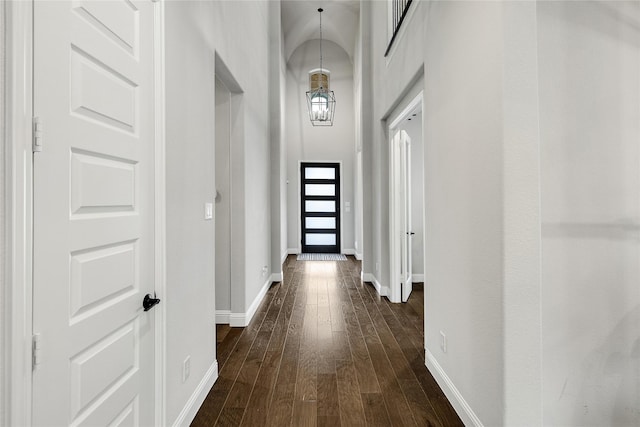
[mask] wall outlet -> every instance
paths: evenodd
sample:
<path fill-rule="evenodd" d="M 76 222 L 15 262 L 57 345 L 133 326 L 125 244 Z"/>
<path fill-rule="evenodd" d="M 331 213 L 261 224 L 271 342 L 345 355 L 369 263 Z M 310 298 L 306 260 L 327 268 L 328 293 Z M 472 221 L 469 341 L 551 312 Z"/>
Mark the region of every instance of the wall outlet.
<path fill-rule="evenodd" d="M 189 377 L 190 375 L 190 356 L 187 356 L 184 361 L 183 364 L 182 378 L 182 382 L 185 383 Z"/>
<path fill-rule="evenodd" d="M 375 271 L 378 272 L 379 272 L 379 262 L 376 262 L 375 267 Z"/>
<path fill-rule="evenodd" d="M 262 275 L 265 276 L 267 274 L 268 270 L 268 266 L 263 266 L 262 271 Z"/>
<path fill-rule="evenodd" d="M 442 331 L 440 331 L 441 340 L 440 345 L 441 349 L 445 354 L 447 351 L 447 343 L 446 334 Z"/>

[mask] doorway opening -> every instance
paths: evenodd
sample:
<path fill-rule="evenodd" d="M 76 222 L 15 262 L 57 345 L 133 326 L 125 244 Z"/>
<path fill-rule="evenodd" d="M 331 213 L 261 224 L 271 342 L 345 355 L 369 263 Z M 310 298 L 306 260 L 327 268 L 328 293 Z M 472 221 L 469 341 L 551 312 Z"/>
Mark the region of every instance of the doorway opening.
<path fill-rule="evenodd" d="M 340 163 L 302 163 L 301 165 L 301 197 L 302 253 L 340 253 Z"/>
<path fill-rule="evenodd" d="M 424 166 L 422 132 L 423 123 L 422 116 L 422 92 L 406 106 L 389 127 L 389 145 L 390 209 L 390 292 L 389 299 L 393 302 L 407 302 L 416 283 L 422 283 L 424 279 L 424 196 L 423 170 Z"/>
<path fill-rule="evenodd" d="M 243 91 L 231 72 L 220 57 L 216 53 L 215 62 L 215 189 L 215 291 L 216 325 L 244 326 L 244 226 L 244 172 Z M 224 338 L 223 334 L 218 334 L 217 339 Z"/>

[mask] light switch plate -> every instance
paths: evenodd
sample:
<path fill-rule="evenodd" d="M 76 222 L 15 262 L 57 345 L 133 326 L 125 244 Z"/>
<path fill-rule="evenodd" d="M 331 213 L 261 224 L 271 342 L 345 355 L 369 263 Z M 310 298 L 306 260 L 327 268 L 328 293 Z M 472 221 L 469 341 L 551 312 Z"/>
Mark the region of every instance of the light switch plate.
<path fill-rule="evenodd" d="M 209 220 L 213 219 L 213 203 L 205 203 L 205 220 Z"/>

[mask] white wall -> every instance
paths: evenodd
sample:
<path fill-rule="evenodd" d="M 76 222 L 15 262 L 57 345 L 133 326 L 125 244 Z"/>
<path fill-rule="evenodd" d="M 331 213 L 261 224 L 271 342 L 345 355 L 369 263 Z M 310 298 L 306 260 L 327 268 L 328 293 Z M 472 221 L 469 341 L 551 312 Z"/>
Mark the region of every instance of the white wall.
<path fill-rule="evenodd" d="M 346 52 L 335 43 L 323 40 L 323 67 L 331 71 L 330 86 L 336 97 L 336 108 L 334 125 L 330 127 L 315 127 L 311 125 L 308 114 L 305 94 L 308 89 L 308 72 L 319 67 L 319 51 L 318 40 L 311 40 L 299 46 L 290 57 L 287 68 L 287 96 L 286 100 L 287 118 L 286 126 L 288 191 L 287 195 L 288 245 L 289 249 L 300 249 L 300 161 L 341 161 L 342 237 L 342 246 L 344 251 L 353 253 L 355 238 L 354 184 L 355 168 L 355 143 L 353 67 Z M 351 212 L 344 210 L 345 202 L 351 202 Z"/>
<path fill-rule="evenodd" d="M 386 36 L 371 30 L 375 97 L 368 112 L 375 126 L 404 97 L 416 74 L 424 73 L 425 109 L 424 133 L 426 261 L 425 330 L 428 365 L 467 424 L 492 425 L 636 425 L 640 423 L 640 286 L 640 244 L 637 236 L 640 225 L 640 78 L 640 11 L 636 2 L 418 2 L 388 59 L 382 59 Z M 363 176 L 374 183 L 369 197 L 373 206 L 373 261 L 382 263 L 380 277 L 385 278 L 388 180 L 385 162 L 386 138 L 382 127 L 372 140 L 373 171 Z M 387 17 L 384 4 L 363 2 L 363 16 L 373 14 L 369 26 L 380 29 Z M 447 333 L 448 353 L 440 351 L 439 330 Z"/>
<path fill-rule="evenodd" d="M 280 2 L 269 2 L 269 47 L 270 51 L 269 88 L 270 131 L 271 145 L 270 151 L 271 167 L 271 263 L 275 280 L 282 280 L 282 266 L 283 258 L 287 253 L 286 201 L 287 197 L 286 178 L 286 146 L 285 142 L 286 102 L 286 63 L 284 57 L 284 40 L 281 22 L 281 7 Z"/>
<path fill-rule="evenodd" d="M 363 129 L 362 101 L 363 93 L 362 89 L 363 83 L 362 54 L 363 47 L 362 38 L 362 25 L 361 27 L 362 14 L 359 14 L 358 29 L 356 33 L 356 43 L 353 56 L 354 104 L 355 144 L 356 154 L 355 152 L 356 163 L 354 171 L 354 201 L 353 205 L 354 215 L 354 248 L 356 252 L 356 258 L 363 260 L 364 244 L 363 238 L 364 216 L 363 194 L 364 190 L 362 177 L 363 177 Z"/>
<path fill-rule="evenodd" d="M 388 281 L 388 144 L 383 119 L 403 98 L 419 75 L 424 74 L 424 163 L 426 252 L 425 281 L 426 348 L 446 376 L 485 425 L 500 425 L 502 421 L 502 173 L 501 152 L 502 144 L 501 96 L 502 74 L 502 6 L 498 2 L 417 2 L 412 15 L 406 21 L 405 33 L 398 39 L 395 51 L 387 58 L 382 57 L 388 41 L 384 31 L 372 31 L 372 45 L 374 98 L 366 112 L 373 117 L 374 131 L 372 147 L 374 163 L 371 177 L 365 174 L 364 181 L 373 180 L 372 198 L 375 234 L 373 248 L 374 261 L 382 264 L 378 279 Z M 386 28 L 387 11 L 386 2 L 363 2 L 362 7 L 372 7 L 370 25 L 374 28 Z M 448 350 L 445 354 L 440 348 L 440 330 L 447 334 Z"/>
<path fill-rule="evenodd" d="M 0 31 L 0 141 L 2 141 L 2 148 L 0 148 L 0 175 L 3 183 L 0 187 L 0 294 L 0 318 L 4 325 L 9 324 L 5 321 L 6 289 L 9 285 L 6 273 L 6 256 L 5 252 L 7 243 L 5 233 L 5 226 L 6 222 L 5 211 L 5 183 L 7 182 L 5 174 L 5 150 L 8 145 L 8 141 L 5 141 L 5 88 L 5 35 L 4 31 Z M 6 341 L 5 326 L 0 329 L 0 394 L 3 396 L 0 400 L 0 423 L 5 423 L 5 406 L 7 402 L 7 389 L 5 381 L 5 352 L 8 347 Z M 0 21 L 5 28 L 5 3 L 0 4 Z"/>
<path fill-rule="evenodd" d="M 540 82 L 540 118 L 542 182 L 542 252 L 544 424 L 572 426 L 640 426 L 640 144 L 640 9 L 637 2 L 540 2 L 538 6 L 538 23 Z"/>
<path fill-rule="evenodd" d="M 270 134 L 267 79 L 263 75 L 269 70 L 268 27 L 268 3 L 260 1 L 218 1 L 214 2 L 183 1 L 165 3 L 166 10 L 167 176 L 167 354 L 166 362 L 167 421 L 172 424 L 215 360 L 214 245 L 214 222 L 203 220 L 203 204 L 214 199 L 215 55 L 220 56 L 243 90 L 242 100 L 236 107 L 240 109 L 239 120 L 231 126 L 237 126 L 245 158 L 241 167 L 244 199 L 243 204 L 252 208 L 240 213 L 244 220 L 244 232 L 237 243 L 242 249 L 245 278 L 238 283 L 238 310 L 247 310 L 268 280 L 271 266 L 270 169 Z M 187 355 L 191 355 L 191 376 L 184 385 L 181 380 L 182 364 Z M 263 274 L 263 266 L 267 266 L 267 274 Z"/>

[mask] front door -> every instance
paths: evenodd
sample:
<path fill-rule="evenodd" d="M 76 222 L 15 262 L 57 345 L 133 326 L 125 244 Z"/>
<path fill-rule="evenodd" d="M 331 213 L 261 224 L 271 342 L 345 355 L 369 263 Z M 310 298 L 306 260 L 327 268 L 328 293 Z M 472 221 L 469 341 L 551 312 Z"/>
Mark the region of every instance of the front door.
<path fill-rule="evenodd" d="M 302 226 L 302 253 L 340 253 L 340 169 L 338 163 L 301 163 L 301 196 L 302 204 L 301 208 L 302 216 L 301 220 Z"/>
<path fill-rule="evenodd" d="M 154 311 L 142 311 L 143 297 L 154 290 L 154 3 L 150 0 L 94 1 L 84 0 L 34 1 L 34 114 L 39 122 L 35 129 L 42 137 L 42 152 L 34 153 L 34 258 L 33 319 L 34 335 L 39 336 L 33 378 L 32 425 L 154 425 Z"/>

